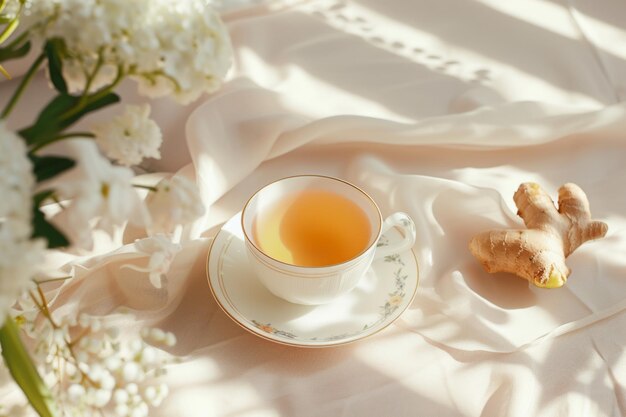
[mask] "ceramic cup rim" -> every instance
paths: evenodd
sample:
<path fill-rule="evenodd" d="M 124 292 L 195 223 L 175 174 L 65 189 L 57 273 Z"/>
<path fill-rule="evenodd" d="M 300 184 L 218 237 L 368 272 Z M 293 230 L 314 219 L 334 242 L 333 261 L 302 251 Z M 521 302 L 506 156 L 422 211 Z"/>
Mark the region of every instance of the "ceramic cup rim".
<path fill-rule="evenodd" d="M 248 199 L 243 208 L 241 213 L 241 225 L 244 236 L 247 242 L 253 246 L 259 253 L 275 262 L 292 268 L 296 268 L 304 271 L 317 270 L 327 268 L 336 268 L 345 266 L 359 259 L 374 247 L 377 243 L 382 233 L 383 219 L 380 209 L 374 200 L 369 194 L 359 187 L 345 180 L 331 176 L 315 174 L 300 174 L 286 177 L 270 182 L 259 189 Z M 320 178 L 339 182 L 351 187 L 361 193 L 371 204 L 377 213 L 378 225 L 378 231 L 375 233 L 370 233 L 370 238 L 374 237 L 369 245 L 356 255 L 349 259 L 338 263 L 318 266 L 306 266 L 288 263 L 277 259 L 269 255 L 255 244 L 248 234 L 245 223 L 246 215 L 246 210 L 248 209 L 250 202 L 264 190 L 269 187 L 277 183 L 286 180 L 295 178 Z"/>

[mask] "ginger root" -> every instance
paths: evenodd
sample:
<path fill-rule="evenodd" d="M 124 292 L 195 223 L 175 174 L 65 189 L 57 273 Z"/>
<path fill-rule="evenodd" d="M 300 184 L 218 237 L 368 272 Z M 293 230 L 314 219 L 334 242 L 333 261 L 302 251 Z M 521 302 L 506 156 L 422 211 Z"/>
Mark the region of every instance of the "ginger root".
<path fill-rule="evenodd" d="M 488 273 L 503 272 L 513 273 L 542 288 L 557 288 L 563 286 L 571 272 L 565 263 L 565 259 L 584 242 L 604 237 L 608 229 L 607 223 L 591 220 L 588 198 L 579 186 L 569 183 L 559 188 L 558 211 L 549 195 L 536 183 L 522 183 L 514 195 L 514 201 L 518 209 L 518 215 L 523 219 L 527 229 L 517 230 L 493 230 L 481 233 L 474 237 L 469 244 L 470 251 L 481 263 Z"/>

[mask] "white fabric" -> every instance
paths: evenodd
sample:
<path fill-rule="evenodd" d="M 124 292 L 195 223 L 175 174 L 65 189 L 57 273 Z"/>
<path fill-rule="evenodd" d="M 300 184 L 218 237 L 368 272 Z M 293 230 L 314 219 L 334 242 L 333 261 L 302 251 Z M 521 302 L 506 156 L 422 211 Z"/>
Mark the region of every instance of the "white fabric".
<path fill-rule="evenodd" d="M 351 2 L 319 1 L 283 3 L 237 11 L 226 16 L 236 49 L 236 66 L 225 89 L 192 110 L 185 127 L 188 150 L 181 147 L 182 121 L 190 111 L 159 100 L 155 114 L 169 124 L 163 160 L 150 165 L 157 170 L 195 174 L 209 210 L 206 218 L 190 231 L 161 291 L 151 287 L 147 276 L 121 269 L 133 247 L 81 261 L 81 278 L 61 289 L 55 305 L 104 312 L 122 305 L 136 310 L 141 323 L 157 325 L 176 333 L 179 343 L 172 351 L 183 359 L 168 375 L 173 393 L 153 416 L 213 416 L 618 416 L 626 414 L 626 294 L 625 181 L 626 83 L 626 5 L 616 0 L 546 1 L 362 0 Z M 369 339 L 339 349 L 307 350 L 275 345 L 245 332 L 222 313 L 209 293 L 205 276 L 206 251 L 220 224 L 241 209 L 248 197 L 261 186 L 278 178 L 301 173 L 320 173 L 344 178 L 369 191 L 385 215 L 398 210 L 409 213 L 418 225 L 417 252 L 421 275 L 417 298 L 397 323 Z M 466 249 L 471 236 L 486 229 L 521 226 L 511 197 L 519 184 L 526 181 L 536 181 L 554 196 L 559 185 L 574 181 L 588 193 L 594 218 L 609 223 L 607 238 L 581 246 L 567 261 L 573 272 L 564 289 L 542 291 L 511 275 L 487 275 Z"/>

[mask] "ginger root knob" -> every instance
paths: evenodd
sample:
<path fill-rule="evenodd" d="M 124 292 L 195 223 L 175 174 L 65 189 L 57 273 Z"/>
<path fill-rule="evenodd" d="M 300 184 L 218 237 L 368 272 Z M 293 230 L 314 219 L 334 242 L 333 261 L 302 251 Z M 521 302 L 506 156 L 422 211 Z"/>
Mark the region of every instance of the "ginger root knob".
<path fill-rule="evenodd" d="M 537 183 L 522 183 L 514 195 L 514 201 L 518 209 L 518 215 L 523 219 L 527 229 L 515 230 L 492 230 L 478 234 L 469 242 L 469 249 L 488 273 L 506 272 L 515 274 L 542 288 L 557 288 L 563 286 L 570 273 L 570 269 L 565 265 L 565 259 L 577 248 L 586 241 L 600 238 L 606 235 L 608 228 L 606 223 L 592 220 L 587 197 L 580 187 L 572 183 L 566 184 L 559 188 L 558 209 L 549 196 Z"/>

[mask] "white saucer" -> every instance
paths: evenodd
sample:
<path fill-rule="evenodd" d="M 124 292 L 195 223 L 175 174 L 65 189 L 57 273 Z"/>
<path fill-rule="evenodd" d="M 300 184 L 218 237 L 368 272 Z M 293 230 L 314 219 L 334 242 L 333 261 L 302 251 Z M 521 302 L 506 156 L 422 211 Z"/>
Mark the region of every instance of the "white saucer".
<path fill-rule="evenodd" d="M 417 290 L 419 276 L 416 258 L 411 250 L 373 261 L 372 266 L 353 291 L 328 304 L 313 306 L 293 304 L 271 294 L 256 277 L 248 264 L 241 224 L 241 212 L 225 223 L 215 238 L 209 251 L 207 266 L 209 286 L 217 302 L 227 315 L 243 328 L 260 337 L 283 344 L 304 347 L 324 347 L 340 345 L 355 341 L 376 333 L 394 322 L 411 303 Z M 393 228 L 382 237 L 377 245 L 381 246 L 402 238 L 399 231 Z"/>

